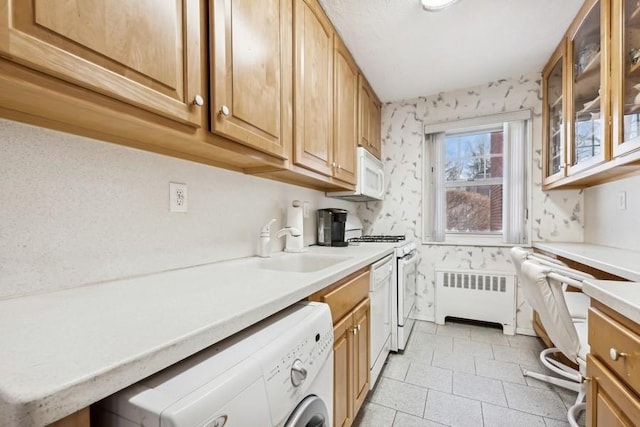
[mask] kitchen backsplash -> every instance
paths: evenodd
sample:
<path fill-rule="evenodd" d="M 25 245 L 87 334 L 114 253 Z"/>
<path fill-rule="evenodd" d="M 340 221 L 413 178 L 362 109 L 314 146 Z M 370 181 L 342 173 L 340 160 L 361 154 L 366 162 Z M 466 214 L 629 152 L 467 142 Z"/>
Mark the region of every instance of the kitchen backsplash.
<path fill-rule="evenodd" d="M 365 232 L 377 234 L 390 233 L 394 234 L 405 233 L 411 238 L 421 241 L 422 227 L 422 146 L 424 125 L 453 120 L 475 117 L 529 108 L 533 110 L 532 196 L 531 219 L 532 240 L 557 241 L 583 241 L 583 193 L 578 190 L 567 190 L 542 193 L 541 188 L 541 96 L 540 75 L 536 73 L 514 79 L 506 79 L 470 88 L 383 105 L 382 120 L 383 152 L 385 172 L 388 181 L 384 201 L 361 204 L 357 209 L 365 225 Z M 513 273 L 508 248 L 441 245 L 422 245 L 419 275 L 417 312 L 420 319 L 434 320 L 435 269 L 480 269 Z M 531 311 L 519 295 L 517 324 L 520 331 L 531 332 Z"/>
<path fill-rule="evenodd" d="M 260 229 L 271 217 L 279 221 L 272 227 L 273 251 L 282 250 L 284 239 L 275 242 L 275 233 L 284 223 L 288 203 L 295 199 L 310 201 L 312 215 L 305 220 L 305 244 L 315 243 L 315 208 L 334 207 L 355 210 L 355 203 L 325 198 L 324 193 L 208 166 L 0 119 L 0 156 L 2 167 L 0 174 L 0 193 L 3 199 L 0 215 L 0 298 L 41 291 L 73 287 L 91 283 L 221 260 L 257 255 Z M 187 183 L 188 213 L 169 213 L 169 181 Z"/>
<path fill-rule="evenodd" d="M 585 242 L 637 251 L 640 251 L 640 176 L 633 177 L 585 189 Z M 626 205 L 623 209 L 618 203 L 623 192 L 626 200 Z"/>

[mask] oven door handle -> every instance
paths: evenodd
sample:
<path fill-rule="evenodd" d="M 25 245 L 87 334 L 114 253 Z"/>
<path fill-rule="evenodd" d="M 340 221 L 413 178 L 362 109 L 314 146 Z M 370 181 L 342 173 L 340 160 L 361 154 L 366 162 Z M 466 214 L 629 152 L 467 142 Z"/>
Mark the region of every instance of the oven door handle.
<path fill-rule="evenodd" d="M 404 265 L 407 265 L 415 261 L 417 257 L 417 251 L 414 251 L 410 253 L 399 259 L 399 262 Z"/>

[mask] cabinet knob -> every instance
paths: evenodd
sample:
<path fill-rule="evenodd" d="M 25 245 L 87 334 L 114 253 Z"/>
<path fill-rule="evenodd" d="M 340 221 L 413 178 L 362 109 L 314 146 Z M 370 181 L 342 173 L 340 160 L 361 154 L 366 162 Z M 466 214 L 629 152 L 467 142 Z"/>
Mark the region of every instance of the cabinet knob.
<path fill-rule="evenodd" d="M 334 162 L 332 162 L 331 165 L 333 168 L 336 168 L 336 163 Z"/>
<path fill-rule="evenodd" d="M 341 165 L 339 163 L 337 166 L 338 171 L 339 170 L 341 169 Z"/>
<path fill-rule="evenodd" d="M 609 351 L 610 358 L 614 361 L 616 361 L 620 358 L 624 358 L 627 357 L 627 353 L 621 352 L 614 348 L 611 348 Z"/>
<path fill-rule="evenodd" d="M 220 108 L 219 113 L 220 115 L 225 116 L 225 117 L 230 115 L 230 110 L 228 106 L 224 105 Z"/>
<path fill-rule="evenodd" d="M 192 103 L 197 106 L 202 106 L 204 105 L 204 101 L 203 97 L 199 94 L 196 94 L 193 99 Z"/>

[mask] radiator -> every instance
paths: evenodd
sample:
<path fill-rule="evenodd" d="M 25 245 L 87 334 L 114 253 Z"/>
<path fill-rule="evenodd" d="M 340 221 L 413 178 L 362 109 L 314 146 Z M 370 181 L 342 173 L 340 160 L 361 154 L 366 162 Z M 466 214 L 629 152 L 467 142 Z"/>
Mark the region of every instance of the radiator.
<path fill-rule="evenodd" d="M 435 299 L 435 319 L 437 324 L 444 324 L 446 316 L 497 323 L 503 325 L 503 334 L 514 335 L 516 326 L 516 303 L 515 276 L 511 274 L 474 271 L 470 270 L 436 270 Z"/>

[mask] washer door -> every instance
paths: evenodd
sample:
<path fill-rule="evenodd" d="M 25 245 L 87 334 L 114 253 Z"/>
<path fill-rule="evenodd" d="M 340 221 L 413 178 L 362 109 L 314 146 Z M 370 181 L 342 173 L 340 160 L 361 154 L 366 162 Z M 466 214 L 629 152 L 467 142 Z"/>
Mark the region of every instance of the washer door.
<path fill-rule="evenodd" d="M 300 404 L 298 405 L 289 418 L 284 427 L 328 427 L 330 418 L 327 407 L 323 400 L 317 396 L 311 395 L 304 398 Z"/>

